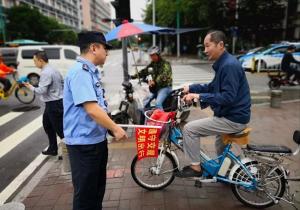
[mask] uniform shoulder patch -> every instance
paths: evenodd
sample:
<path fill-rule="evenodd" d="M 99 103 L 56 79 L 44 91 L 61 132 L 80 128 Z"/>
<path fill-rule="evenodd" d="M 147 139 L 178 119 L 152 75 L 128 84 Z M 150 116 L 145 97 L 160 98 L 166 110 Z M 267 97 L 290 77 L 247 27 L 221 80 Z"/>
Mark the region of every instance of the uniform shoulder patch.
<path fill-rule="evenodd" d="M 83 70 L 88 71 L 89 71 L 89 68 L 87 64 L 83 64 L 82 67 Z"/>

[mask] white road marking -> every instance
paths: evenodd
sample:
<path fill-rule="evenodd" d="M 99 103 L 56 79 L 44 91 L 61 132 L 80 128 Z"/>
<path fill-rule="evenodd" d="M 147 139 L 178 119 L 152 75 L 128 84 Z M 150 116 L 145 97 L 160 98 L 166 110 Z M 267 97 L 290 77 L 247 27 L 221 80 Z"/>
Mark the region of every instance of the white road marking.
<path fill-rule="evenodd" d="M 0 142 L 0 158 L 2 157 L 9 152 L 15 147 L 31 135 L 40 128 L 42 127 L 42 116 L 40 116 L 25 126 L 15 132 L 11 135 L 6 138 Z"/>
<path fill-rule="evenodd" d="M 10 112 L 0 117 L 0 126 L 1 126 L 12 120 L 17 117 L 23 114 L 25 112 Z"/>
<path fill-rule="evenodd" d="M 23 183 L 43 162 L 48 156 L 47 156 L 40 154 L 13 180 L 0 194 L 0 205 L 4 204 L 15 192 Z"/>

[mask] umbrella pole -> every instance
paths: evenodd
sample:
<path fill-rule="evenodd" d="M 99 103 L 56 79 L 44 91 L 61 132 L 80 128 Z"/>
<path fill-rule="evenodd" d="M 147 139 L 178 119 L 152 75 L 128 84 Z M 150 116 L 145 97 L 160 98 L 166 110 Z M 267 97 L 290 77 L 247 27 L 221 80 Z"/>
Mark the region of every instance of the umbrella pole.
<path fill-rule="evenodd" d="M 127 38 L 123 38 L 122 40 L 122 44 L 123 60 L 123 81 L 129 81 L 128 65 L 128 60 L 127 45 Z"/>
<path fill-rule="evenodd" d="M 138 84 L 141 84 L 141 80 L 138 73 L 139 73 L 138 70 L 136 61 L 133 50 L 132 51 L 130 39 L 128 39 L 129 44 L 131 52 L 132 55 L 135 68 L 135 72 L 137 76 L 138 80 Z"/>

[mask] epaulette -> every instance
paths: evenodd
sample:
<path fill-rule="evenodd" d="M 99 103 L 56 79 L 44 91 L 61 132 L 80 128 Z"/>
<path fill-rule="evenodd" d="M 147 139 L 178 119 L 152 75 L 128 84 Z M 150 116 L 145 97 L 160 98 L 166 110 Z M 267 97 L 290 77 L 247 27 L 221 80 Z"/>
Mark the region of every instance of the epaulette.
<path fill-rule="evenodd" d="M 87 64 L 83 64 L 82 67 L 83 70 L 88 71 L 89 71 L 88 65 Z"/>

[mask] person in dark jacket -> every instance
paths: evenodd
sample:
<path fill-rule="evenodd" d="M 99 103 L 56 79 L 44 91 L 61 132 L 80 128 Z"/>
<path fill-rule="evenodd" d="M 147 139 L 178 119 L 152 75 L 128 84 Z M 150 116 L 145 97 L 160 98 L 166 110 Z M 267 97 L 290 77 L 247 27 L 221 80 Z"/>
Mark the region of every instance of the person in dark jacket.
<path fill-rule="evenodd" d="M 225 46 L 225 34 L 221 31 L 212 31 L 207 34 L 204 40 L 205 52 L 210 60 L 214 61 L 213 68 L 215 72 L 214 79 L 208 84 L 194 84 L 183 88 L 188 94 L 183 97 L 185 101 L 190 102 L 194 100 L 198 100 L 202 109 L 210 106 L 214 113 L 214 116 L 189 122 L 184 126 L 183 133 L 183 141 L 184 151 L 186 155 L 191 161 L 191 165 L 186 166 L 175 175 L 182 178 L 189 177 L 201 176 L 200 155 L 199 141 L 200 137 L 211 136 L 217 136 L 215 147 L 219 156 L 222 153 L 225 145 L 222 143 L 221 134 L 237 133 L 245 129 L 250 119 L 250 108 L 251 106 L 249 86 L 243 68 L 237 59 L 226 51 Z"/>
<path fill-rule="evenodd" d="M 290 45 L 287 49 L 287 51 L 284 55 L 281 63 L 281 67 L 282 71 L 286 72 L 286 79 L 290 81 L 290 82 L 294 84 L 298 83 L 295 81 L 300 78 L 300 72 L 295 68 L 296 67 L 290 64 L 300 64 L 300 61 L 298 61 L 294 58 L 292 53 L 294 53 L 296 48 L 294 45 Z M 294 81 L 291 81 L 292 74 L 293 75 L 295 75 L 293 79 L 292 80 Z"/>

